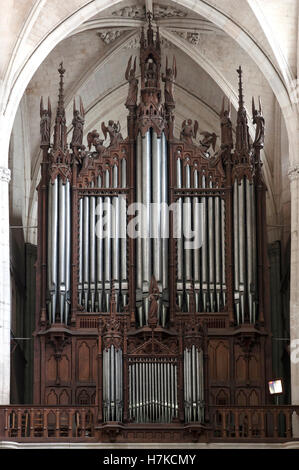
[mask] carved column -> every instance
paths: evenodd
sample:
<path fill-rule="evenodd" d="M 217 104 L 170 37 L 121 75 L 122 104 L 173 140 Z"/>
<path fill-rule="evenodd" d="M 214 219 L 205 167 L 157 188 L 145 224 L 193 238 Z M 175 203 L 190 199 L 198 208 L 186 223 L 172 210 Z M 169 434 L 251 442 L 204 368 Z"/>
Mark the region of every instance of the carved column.
<path fill-rule="evenodd" d="M 299 405 L 299 354 L 295 352 L 299 345 L 299 260 L 299 183 L 299 164 L 290 169 L 289 173 L 291 196 L 291 260 L 290 299 L 290 333 L 291 347 L 290 351 L 291 355 L 291 396 L 292 404 Z M 293 417 L 293 437 L 299 437 L 299 417 L 294 414 Z"/>
<path fill-rule="evenodd" d="M 0 254 L 0 372 L 0 405 L 9 404 L 10 400 L 10 325 L 11 321 L 10 302 L 10 269 L 9 246 L 9 199 L 8 184 L 10 180 L 10 170 L 6 168 L 0 167 Z"/>

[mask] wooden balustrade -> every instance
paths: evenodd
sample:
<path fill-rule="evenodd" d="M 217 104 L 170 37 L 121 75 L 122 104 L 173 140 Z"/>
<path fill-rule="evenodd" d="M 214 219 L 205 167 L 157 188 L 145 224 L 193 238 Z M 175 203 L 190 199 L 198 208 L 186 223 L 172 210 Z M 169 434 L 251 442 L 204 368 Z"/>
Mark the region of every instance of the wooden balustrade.
<path fill-rule="evenodd" d="M 64 406 L 28 406 L 23 405 L 19 406 L 0 406 L 0 440 L 22 440 L 39 441 L 48 439 L 63 441 L 67 439 L 74 441 L 78 440 L 85 441 L 98 439 L 97 429 L 96 431 L 98 410 L 97 406 L 78 406 L 74 407 Z M 207 440 L 211 442 L 228 441 L 269 441 L 273 442 L 288 441 L 293 440 L 292 429 L 292 417 L 293 413 L 299 414 L 299 406 L 280 406 L 269 405 L 248 407 L 236 406 L 209 406 L 209 422 L 205 423 L 207 429 L 206 434 Z M 125 426 L 132 429 L 136 424 L 128 422 Z M 184 430 L 184 424 L 182 424 L 182 433 Z M 173 423 L 169 423 L 170 428 Z"/>
<path fill-rule="evenodd" d="M 211 439 L 222 440 L 230 439 L 241 440 L 249 440 L 260 439 L 265 440 L 269 439 L 274 440 L 289 440 L 293 438 L 292 433 L 292 414 L 295 413 L 299 414 L 299 406 L 275 406 L 269 405 L 267 406 L 259 406 L 245 407 L 233 406 L 229 407 L 221 406 L 213 406 L 209 407 L 209 413 L 210 419 L 209 426 Z"/>
<path fill-rule="evenodd" d="M 0 439 L 7 438 L 17 440 L 21 438 L 28 438 L 31 440 L 37 439 L 52 438 L 60 439 L 69 438 L 74 439 L 78 438 L 83 439 L 94 438 L 94 427 L 96 423 L 97 410 L 96 407 L 87 407 L 49 406 L 44 407 L 38 406 L 23 406 L 14 406 L 0 407 Z"/>

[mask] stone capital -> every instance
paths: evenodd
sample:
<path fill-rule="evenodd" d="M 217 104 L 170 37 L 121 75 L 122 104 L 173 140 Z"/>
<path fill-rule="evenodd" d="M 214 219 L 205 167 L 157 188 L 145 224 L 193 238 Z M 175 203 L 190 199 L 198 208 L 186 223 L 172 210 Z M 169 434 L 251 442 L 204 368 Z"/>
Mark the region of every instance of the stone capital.
<path fill-rule="evenodd" d="M 291 182 L 292 181 L 297 180 L 299 177 L 299 165 L 294 165 L 294 166 L 289 168 L 288 175 L 288 176 Z"/>
<path fill-rule="evenodd" d="M 0 181 L 6 182 L 9 183 L 11 178 L 11 173 L 10 169 L 4 167 L 0 167 Z"/>

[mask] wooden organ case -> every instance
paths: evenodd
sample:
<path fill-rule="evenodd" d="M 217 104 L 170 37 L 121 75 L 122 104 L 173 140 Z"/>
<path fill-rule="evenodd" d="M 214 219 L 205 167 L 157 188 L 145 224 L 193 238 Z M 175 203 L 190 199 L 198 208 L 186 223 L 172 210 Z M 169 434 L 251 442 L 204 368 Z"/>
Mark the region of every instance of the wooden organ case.
<path fill-rule="evenodd" d="M 269 289 L 265 216 L 265 185 L 262 178 L 260 152 L 263 147 L 264 123 L 260 102 L 257 110 L 253 104 L 253 120 L 256 125 L 255 142 L 250 141 L 242 87 L 242 72 L 239 68 L 239 105 L 234 146 L 229 104 L 223 100 L 221 115 L 221 143 L 219 151 L 215 154 L 215 134 L 205 132 L 200 143 L 194 143 L 199 125 L 187 118 L 183 123 L 179 140 L 174 137 L 174 84 L 177 72 L 175 58 L 161 75 L 161 47 L 158 29 L 154 32 L 150 17 L 146 30 L 142 29 L 140 44 L 140 100 L 137 93 L 136 62 L 130 59 L 125 75 L 129 85 L 127 108 L 128 137 L 123 140 L 118 122 L 110 121 L 102 126 L 103 135 L 111 137 L 107 148 L 96 129 L 87 135 L 88 149 L 83 144 L 84 104 L 74 102 L 73 133 L 69 147 L 67 141 L 63 84 L 65 69 L 60 65 L 59 97 L 54 130 L 54 142 L 50 143 L 51 104 L 45 109 L 41 99 L 41 145 L 43 157 L 38 195 L 38 242 L 34 397 L 35 405 L 84 406 L 97 410 L 92 419 L 99 440 L 134 441 L 181 441 L 201 438 L 214 424 L 210 410 L 214 405 L 262 405 L 268 402 L 266 384 L 271 374 L 271 347 L 269 331 Z M 185 226 L 201 234 L 202 243 L 189 249 Z M 132 204 L 143 204 L 143 211 L 132 209 Z M 133 225 L 136 229 L 134 238 L 127 233 Z M 106 223 L 98 223 L 102 216 Z"/>

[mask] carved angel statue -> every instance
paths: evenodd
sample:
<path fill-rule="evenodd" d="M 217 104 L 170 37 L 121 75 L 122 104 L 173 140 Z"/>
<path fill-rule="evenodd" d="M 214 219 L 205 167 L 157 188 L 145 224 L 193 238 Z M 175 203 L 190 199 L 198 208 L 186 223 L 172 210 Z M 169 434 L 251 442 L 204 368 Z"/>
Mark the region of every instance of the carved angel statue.
<path fill-rule="evenodd" d="M 50 134 L 51 118 L 52 114 L 51 107 L 50 99 L 48 97 L 48 109 L 45 109 L 43 103 L 43 97 L 41 97 L 40 104 L 40 119 L 41 117 L 40 125 L 41 145 L 47 145 L 47 147 L 50 143 Z"/>
<path fill-rule="evenodd" d="M 217 139 L 217 135 L 215 133 L 211 133 L 204 131 L 206 132 L 202 132 L 199 134 L 204 136 L 204 137 L 200 142 L 200 143 L 203 148 L 204 153 L 208 152 L 209 148 L 212 146 L 214 153 L 215 151 L 216 143 Z"/>
<path fill-rule="evenodd" d="M 138 82 L 137 78 L 135 77 L 136 69 L 136 58 L 135 56 L 133 67 L 132 66 L 132 56 L 131 56 L 128 62 L 128 63 L 125 75 L 126 80 L 129 82 L 129 89 L 127 99 L 125 105 L 126 107 L 135 106 L 137 102 Z"/>
<path fill-rule="evenodd" d="M 145 77 L 145 83 L 146 87 L 156 87 L 156 65 L 152 59 L 149 59 L 147 63 L 146 62 Z"/>
<path fill-rule="evenodd" d="M 223 99 L 222 108 L 220 113 L 221 125 L 221 146 L 223 147 L 232 146 L 233 144 L 232 132 L 231 111 L 231 103 L 229 100 L 228 105 L 228 109 L 225 109 L 225 97 L 223 97 Z"/>
<path fill-rule="evenodd" d="M 82 146 L 84 121 L 85 113 L 81 97 L 80 98 L 80 110 L 77 110 L 76 107 L 75 99 L 74 98 L 73 105 L 73 118 L 72 122 L 73 128 L 73 132 L 71 144 L 71 147 L 78 147 L 80 148 Z"/>
<path fill-rule="evenodd" d="M 95 151 L 99 154 L 99 157 L 106 149 L 106 148 L 103 144 L 104 140 L 99 138 L 99 134 L 95 128 L 94 130 L 88 133 L 87 137 L 88 147 L 90 152 L 92 146 L 93 146 L 95 147 Z"/>
<path fill-rule="evenodd" d="M 165 82 L 164 92 L 165 96 L 165 101 L 166 105 L 169 104 L 173 104 L 174 102 L 174 85 L 177 74 L 176 61 L 174 55 L 173 58 L 173 63 L 172 67 L 168 67 L 168 57 L 166 57 L 166 71 L 165 76 L 163 73 L 162 76 L 162 81 Z"/>
<path fill-rule="evenodd" d="M 253 147 L 257 147 L 262 148 L 264 147 L 264 134 L 265 122 L 264 118 L 262 114 L 262 109 L 261 100 L 259 96 L 259 109 L 256 109 L 255 106 L 254 98 L 252 98 L 252 104 L 253 122 L 256 126 L 256 128 L 255 139 L 253 143 Z"/>
<path fill-rule="evenodd" d="M 149 300 L 150 304 L 148 317 L 149 323 L 153 323 L 157 322 L 158 318 L 158 307 L 159 309 L 158 299 L 160 294 L 157 282 L 154 276 L 152 276 L 149 294 Z"/>
<path fill-rule="evenodd" d="M 194 122 L 194 127 L 193 125 L 193 121 L 190 119 L 183 121 L 180 135 L 180 139 L 185 142 L 189 144 L 193 144 L 192 138 L 194 138 L 195 140 L 198 130 L 198 122 L 196 119 Z"/>
<path fill-rule="evenodd" d="M 102 122 L 101 127 L 105 138 L 106 140 L 108 133 L 110 137 L 110 146 L 114 146 L 118 144 L 119 142 L 123 140 L 123 138 L 120 132 L 121 129 L 119 121 L 116 122 L 112 120 L 108 120 L 108 126 L 106 127 L 104 122 Z"/>
<path fill-rule="evenodd" d="M 94 130 L 88 133 L 87 135 L 87 139 L 89 151 L 91 150 L 92 145 L 94 145 L 94 140 L 97 138 L 99 138 L 99 134 L 97 130 L 95 128 Z"/>

